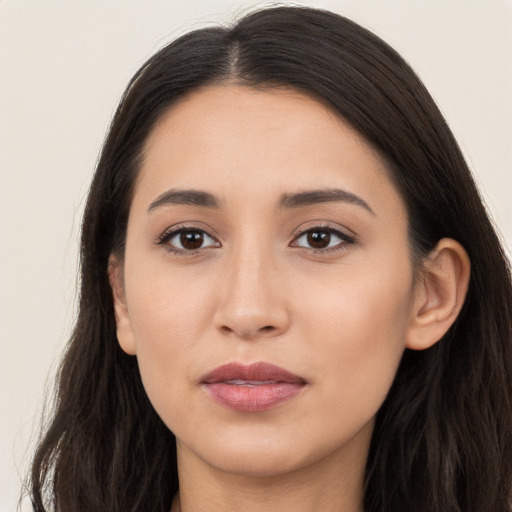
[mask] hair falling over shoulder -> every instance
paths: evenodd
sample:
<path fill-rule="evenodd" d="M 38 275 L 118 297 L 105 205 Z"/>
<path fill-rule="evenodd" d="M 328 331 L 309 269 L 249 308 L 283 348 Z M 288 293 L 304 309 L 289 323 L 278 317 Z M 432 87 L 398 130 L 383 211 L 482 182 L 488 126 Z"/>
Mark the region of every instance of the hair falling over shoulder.
<path fill-rule="evenodd" d="M 472 271 L 466 302 L 455 324 L 438 344 L 425 351 L 405 351 L 393 385 L 378 414 L 366 470 L 365 512 L 510 512 L 512 483 L 512 291 L 510 266 L 455 139 L 434 102 L 408 64 L 382 40 L 344 17 L 318 9 L 278 6 L 249 14 L 230 27 L 197 29 L 169 44 L 148 60 L 130 82 L 116 112 L 105 141 L 86 204 L 81 235 L 80 298 L 77 322 L 60 368 L 53 416 L 46 426 L 33 461 L 29 487 L 34 512 L 168 512 L 178 487 L 175 438 L 153 410 L 144 390 L 135 358 L 124 354 L 117 342 L 108 268 L 109 255 L 123 253 L 129 207 L 144 145 L 158 118 L 181 97 L 202 85 L 235 81 L 253 87 L 290 87 L 309 94 L 325 103 L 367 140 L 387 162 L 390 174 L 408 209 L 410 241 L 417 261 L 421 261 L 443 236 L 460 241 L 470 255 Z"/>

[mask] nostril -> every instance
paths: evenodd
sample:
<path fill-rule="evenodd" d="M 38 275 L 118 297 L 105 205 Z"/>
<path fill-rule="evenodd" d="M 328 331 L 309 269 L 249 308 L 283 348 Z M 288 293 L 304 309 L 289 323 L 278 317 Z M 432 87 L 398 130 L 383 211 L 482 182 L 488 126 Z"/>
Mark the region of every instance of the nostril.
<path fill-rule="evenodd" d="M 222 334 L 227 335 L 231 335 L 235 333 L 243 338 L 251 338 L 256 337 L 267 334 L 271 334 L 277 331 L 276 327 L 272 325 L 269 325 L 254 329 L 236 329 L 227 325 L 222 325 L 219 329 Z"/>

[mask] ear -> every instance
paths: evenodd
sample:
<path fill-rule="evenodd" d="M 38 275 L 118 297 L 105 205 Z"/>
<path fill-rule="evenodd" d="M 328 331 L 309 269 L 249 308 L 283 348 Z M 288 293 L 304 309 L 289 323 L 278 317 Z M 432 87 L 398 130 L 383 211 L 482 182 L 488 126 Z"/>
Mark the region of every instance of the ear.
<path fill-rule="evenodd" d="M 412 315 L 406 341 L 406 347 L 415 350 L 421 350 L 431 347 L 442 338 L 456 319 L 464 303 L 467 292 L 470 274 L 470 260 L 463 246 L 453 239 L 444 238 L 440 240 L 425 262 L 416 286 Z"/>
<path fill-rule="evenodd" d="M 123 264 L 116 256 L 111 255 L 109 259 L 108 272 L 110 284 L 112 291 L 115 315 L 116 329 L 118 341 L 121 347 L 128 355 L 136 355 L 136 346 L 134 338 L 129 314 L 127 306 L 123 273 Z"/>

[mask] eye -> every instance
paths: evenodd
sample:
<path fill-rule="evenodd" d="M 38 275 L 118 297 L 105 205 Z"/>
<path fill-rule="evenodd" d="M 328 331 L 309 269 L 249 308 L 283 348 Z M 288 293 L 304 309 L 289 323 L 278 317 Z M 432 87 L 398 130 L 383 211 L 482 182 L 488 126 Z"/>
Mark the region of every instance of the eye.
<path fill-rule="evenodd" d="M 166 245 L 170 251 L 181 253 L 196 251 L 200 249 L 211 247 L 220 247 L 219 242 L 203 230 L 195 228 L 181 227 L 165 232 L 159 239 L 157 244 L 161 245 Z"/>
<path fill-rule="evenodd" d="M 303 232 L 297 236 L 291 245 L 296 247 L 300 247 L 312 249 L 316 251 L 322 251 L 340 249 L 349 244 L 353 244 L 355 241 L 354 237 L 348 235 L 336 229 L 328 227 L 315 227 Z"/>

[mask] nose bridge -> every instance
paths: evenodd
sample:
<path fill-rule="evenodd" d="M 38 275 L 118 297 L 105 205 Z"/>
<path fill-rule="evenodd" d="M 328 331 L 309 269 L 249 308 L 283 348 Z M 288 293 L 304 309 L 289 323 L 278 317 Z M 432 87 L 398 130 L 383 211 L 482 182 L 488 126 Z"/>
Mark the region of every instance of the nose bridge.
<path fill-rule="evenodd" d="M 288 326 L 288 316 L 282 292 L 279 287 L 278 271 L 274 251 L 259 241 L 257 236 L 246 236 L 232 247 L 226 263 L 226 273 L 223 279 L 222 292 L 217 313 L 217 326 L 225 333 L 232 333 L 244 338 L 251 338 L 281 334 Z"/>

